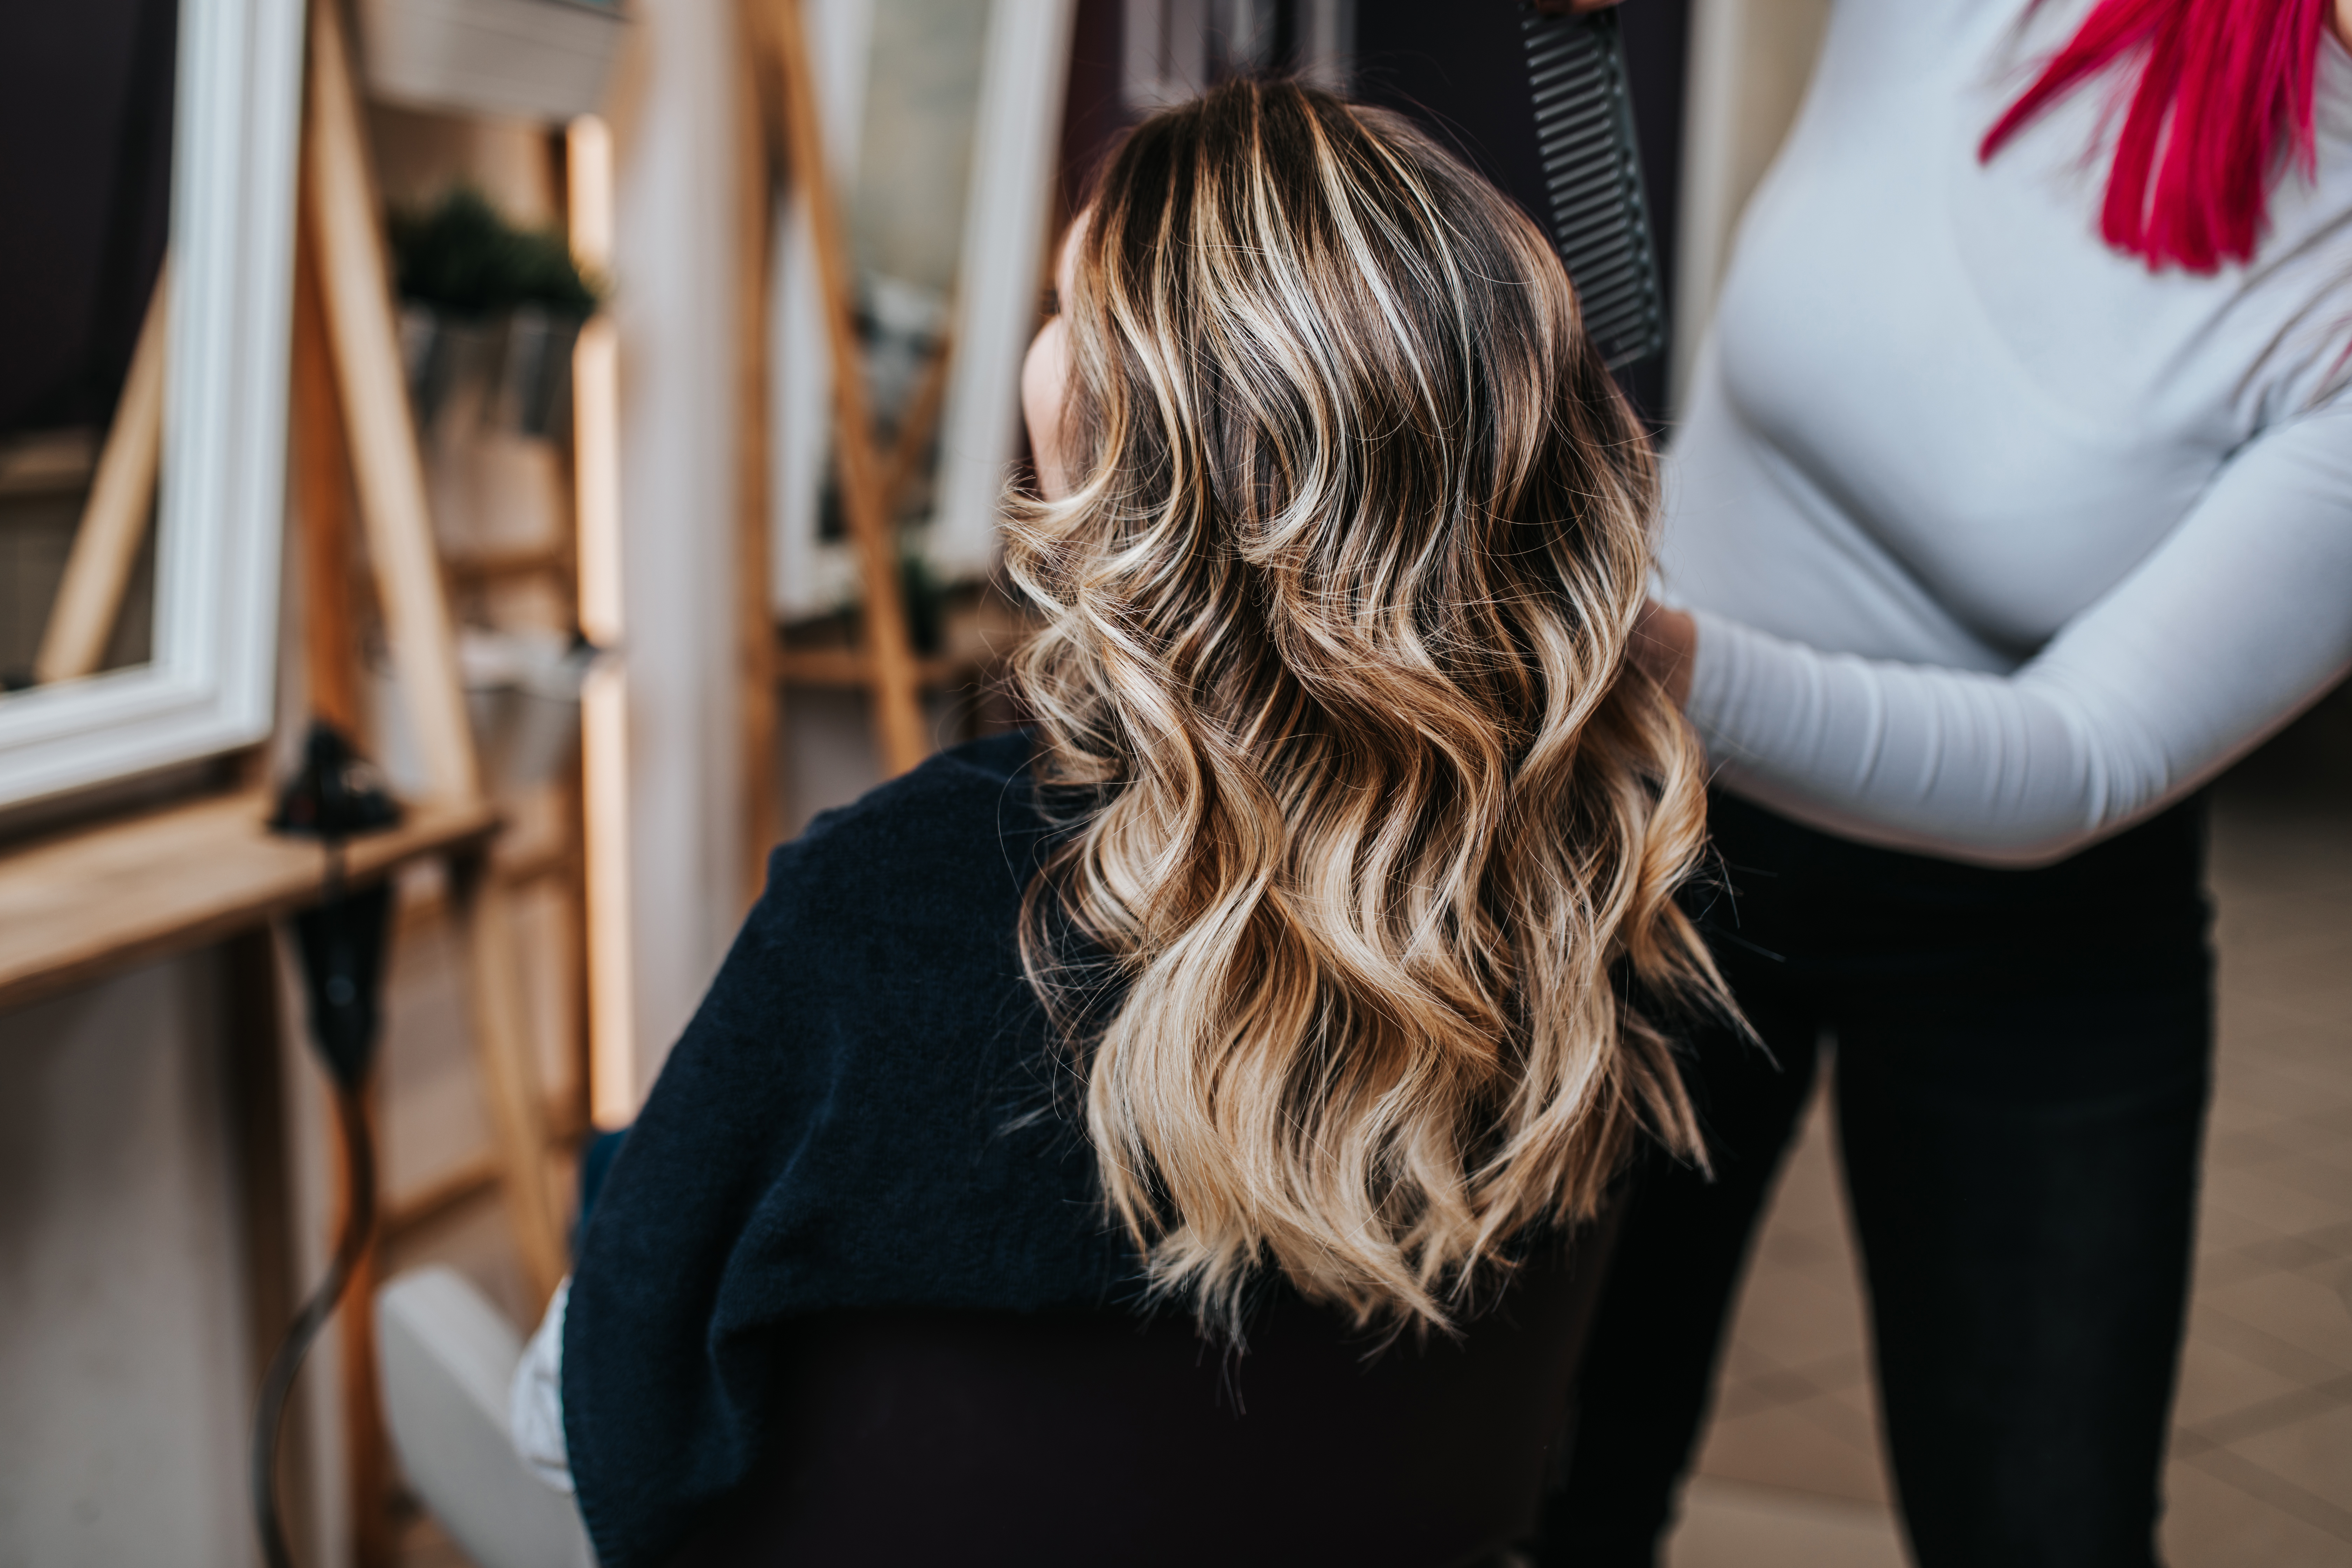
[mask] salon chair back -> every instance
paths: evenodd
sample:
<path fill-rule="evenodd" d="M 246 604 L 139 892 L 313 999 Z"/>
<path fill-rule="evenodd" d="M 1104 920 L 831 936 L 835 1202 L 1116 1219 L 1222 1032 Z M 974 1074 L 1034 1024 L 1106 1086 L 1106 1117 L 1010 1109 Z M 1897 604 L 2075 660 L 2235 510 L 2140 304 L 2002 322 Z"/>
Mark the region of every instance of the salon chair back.
<path fill-rule="evenodd" d="M 863 1312 L 814 1321 L 793 1333 L 780 1372 L 784 1426 L 756 1483 L 674 1563 L 673 1568 L 753 1568 L 821 1563 L 875 1568 L 1103 1568 L 1349 1564 L 1350 1568 L 1458 1568 L 1509 1563 L 1512 1545 L 1532 1532 L 1542 1491 L 1562 1455 L 1575 1372 L 1614 1226 L 1591 1228 L 1561 1258 L 1528 1266 L 1456 1339 L 1381 1341 L 1290 1298 L 1254 1316 L 1244 1357 L 1204 1342 L 1181 1313 L 1143 1321 L 1119 1313 Z"/>
<path fill-rule="evenodd" d="M 459 1275 L 446 1267 L 433 1266 L 401 1275 L 378 1290 L 376 1304 L 380 1376 L 385 1419 L 402 1468 L 420 1500 L 478 1568 L 594 1568 L 594 1560 L 571 1495 L 551 1489 L 526 1467 L 509 1436 L 509 1386 L 523 1349 L 520 1337 L 500 1313 Z"/>

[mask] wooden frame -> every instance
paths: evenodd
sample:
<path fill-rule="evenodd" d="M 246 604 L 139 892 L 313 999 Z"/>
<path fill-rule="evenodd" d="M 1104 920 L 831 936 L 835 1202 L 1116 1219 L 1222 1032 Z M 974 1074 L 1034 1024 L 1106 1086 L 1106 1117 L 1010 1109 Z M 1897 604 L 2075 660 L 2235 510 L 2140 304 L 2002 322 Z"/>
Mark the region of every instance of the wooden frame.
<path fill-rule="evenodd" d="M 262 739 L 272 721 L 295 158 L 299 132 L 302 0 L 183 0 L 177 71 L 169 328 L 163 365 L 163 481 L 157 538 L 153 658 L 145 666 L 11 693 L 0 700 L 0 806 L 233 749 Z"/>
<path fill-rule="evenodd" d="M 426 501 L 424 474 L 399 355 L 373 178 L 337 0 L 313 0 L 304 214 L 306 240 L 318 259 L 319 310 L 301 324 L 324 341 L 305 346 L 304 361 L 331 368 L 386 637 L 431 788 L 421 806 L 487 809 L 464 702 Z M 452 858 L 450 910 L 462 954 L 479 1071 L 502 1163 L 509 1218 L 524 1274 L 542 1300 L 567 1267 L 558 1197 L 545 1163 L 548 1143 L 540 1098 L 530 1087 L 523 1008 L 512 962 L 514 941 L 504 885 L 478 852 Z M 321 638 L 313 647 L 332 662 Z"/>
<path fill-rule="evenodd" d="M 238 794 L 215 797 L 16 848 L 0 865 L 0 1012 L 155 959 L 215 942 L 316 902 L 321 883 L 321 853 L 316 842 L 268 832 L 270 802 L 261 795 Z M 478 802 L 436 804 L 413 811 L 398 828 L 350 840 L 344 872 L 355 884 L 373 880 L 422 856 L 478 850 L 499 826 L 490 806 Z"/>

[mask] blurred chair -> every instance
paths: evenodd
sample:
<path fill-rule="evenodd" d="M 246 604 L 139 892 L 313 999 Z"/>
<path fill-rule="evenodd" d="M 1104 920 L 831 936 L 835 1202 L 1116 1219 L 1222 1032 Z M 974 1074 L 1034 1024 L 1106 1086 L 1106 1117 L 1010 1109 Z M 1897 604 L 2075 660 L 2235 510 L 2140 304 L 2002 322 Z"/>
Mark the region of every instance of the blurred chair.
<path fill-rule="evenodd" d="M 508 1419 L 509 1385 L 522 1353 L 522 1341 L 496 1308 L 453 1269 L 436 1265 L 403 1274 L 378 1291 L 375 1302 L 383 1403 L 399 1464 L 425 1508 L 479 1568 L 593 1568 L 594 1559 L 572 1497 L 551 1488 L 530 1470 L 511 1445 Z"/>

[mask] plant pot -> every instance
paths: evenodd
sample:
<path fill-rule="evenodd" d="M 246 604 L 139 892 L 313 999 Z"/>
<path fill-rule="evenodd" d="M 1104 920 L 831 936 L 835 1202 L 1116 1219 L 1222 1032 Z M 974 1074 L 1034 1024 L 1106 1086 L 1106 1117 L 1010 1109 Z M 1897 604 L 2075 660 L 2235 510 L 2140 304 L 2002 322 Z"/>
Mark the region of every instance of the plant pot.
<path fill-rule="evenodd" d="M 460 636 L 459 654 L 470 711 L 493 720 L 480 743 L 486 773 L 497 791 L 518 794 L 543 787 L 573 758 L 579 732 L 581 691 L 597 650 L 585 643 L 546 633 L 475 631 L 470 628 Z"/>
<path fill-rule="evenodd" d="M 583 323 L 575 317 L 532 305 L 513 310 L 506 323 L 496 402 L 497 415 L 524 435 L 543 437 L 556 436 L 568 427 L 573 350 Z"/>
<path fill-rule="evenodd" d="M 413 302 L 402 307 L 401 333 L 411 397 L 420 430 L 431 432 L 447 408 L 472 406 L 482 426 L 541 438 L 560 435 L 567 427 L 572 351 L 582 324 L 573 315 L 527 305 L 499 316 L 457 317 Z"/>
<path fill-rule="evenodd" d="M 458 632 L 457 651 L 465 700 L 484 784 L 496 795 L 520 795 L 546 785 L 573 757 L 579 729 L 580 692 L 597 650 L 553 631 L 465 629 Z M 413 797 L 427 793 L 429 783 L 389 658 L 371 659 L 371 704 L 379 764 L 398 795 Z"/>
<path fill-rule="evenodd" d="M 373 94 L 383 100 L 429 109 L 561 122 L 601 108 L 612 62 L 628 23 L 618 4 L 589 0 L 362 0 L 359 8 L 367 78 Z"/>

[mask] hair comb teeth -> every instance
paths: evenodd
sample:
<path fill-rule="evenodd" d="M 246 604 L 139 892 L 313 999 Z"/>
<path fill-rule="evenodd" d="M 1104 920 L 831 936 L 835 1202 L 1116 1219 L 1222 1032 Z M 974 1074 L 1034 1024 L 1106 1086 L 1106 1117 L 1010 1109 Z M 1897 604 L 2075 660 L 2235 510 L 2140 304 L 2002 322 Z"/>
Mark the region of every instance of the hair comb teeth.
<path fill-rule="evenodd" d="M 1540 158 L 1549 202 L 1551 237 L 1578 294 L 1586 331 L 1612 371 L 1663 351 L 1666 333 L 1664 302 L 1640 164 L 1617 18 L 1610 12 L 1582 16 L 1527 16 L 1523 24 Z"/>

